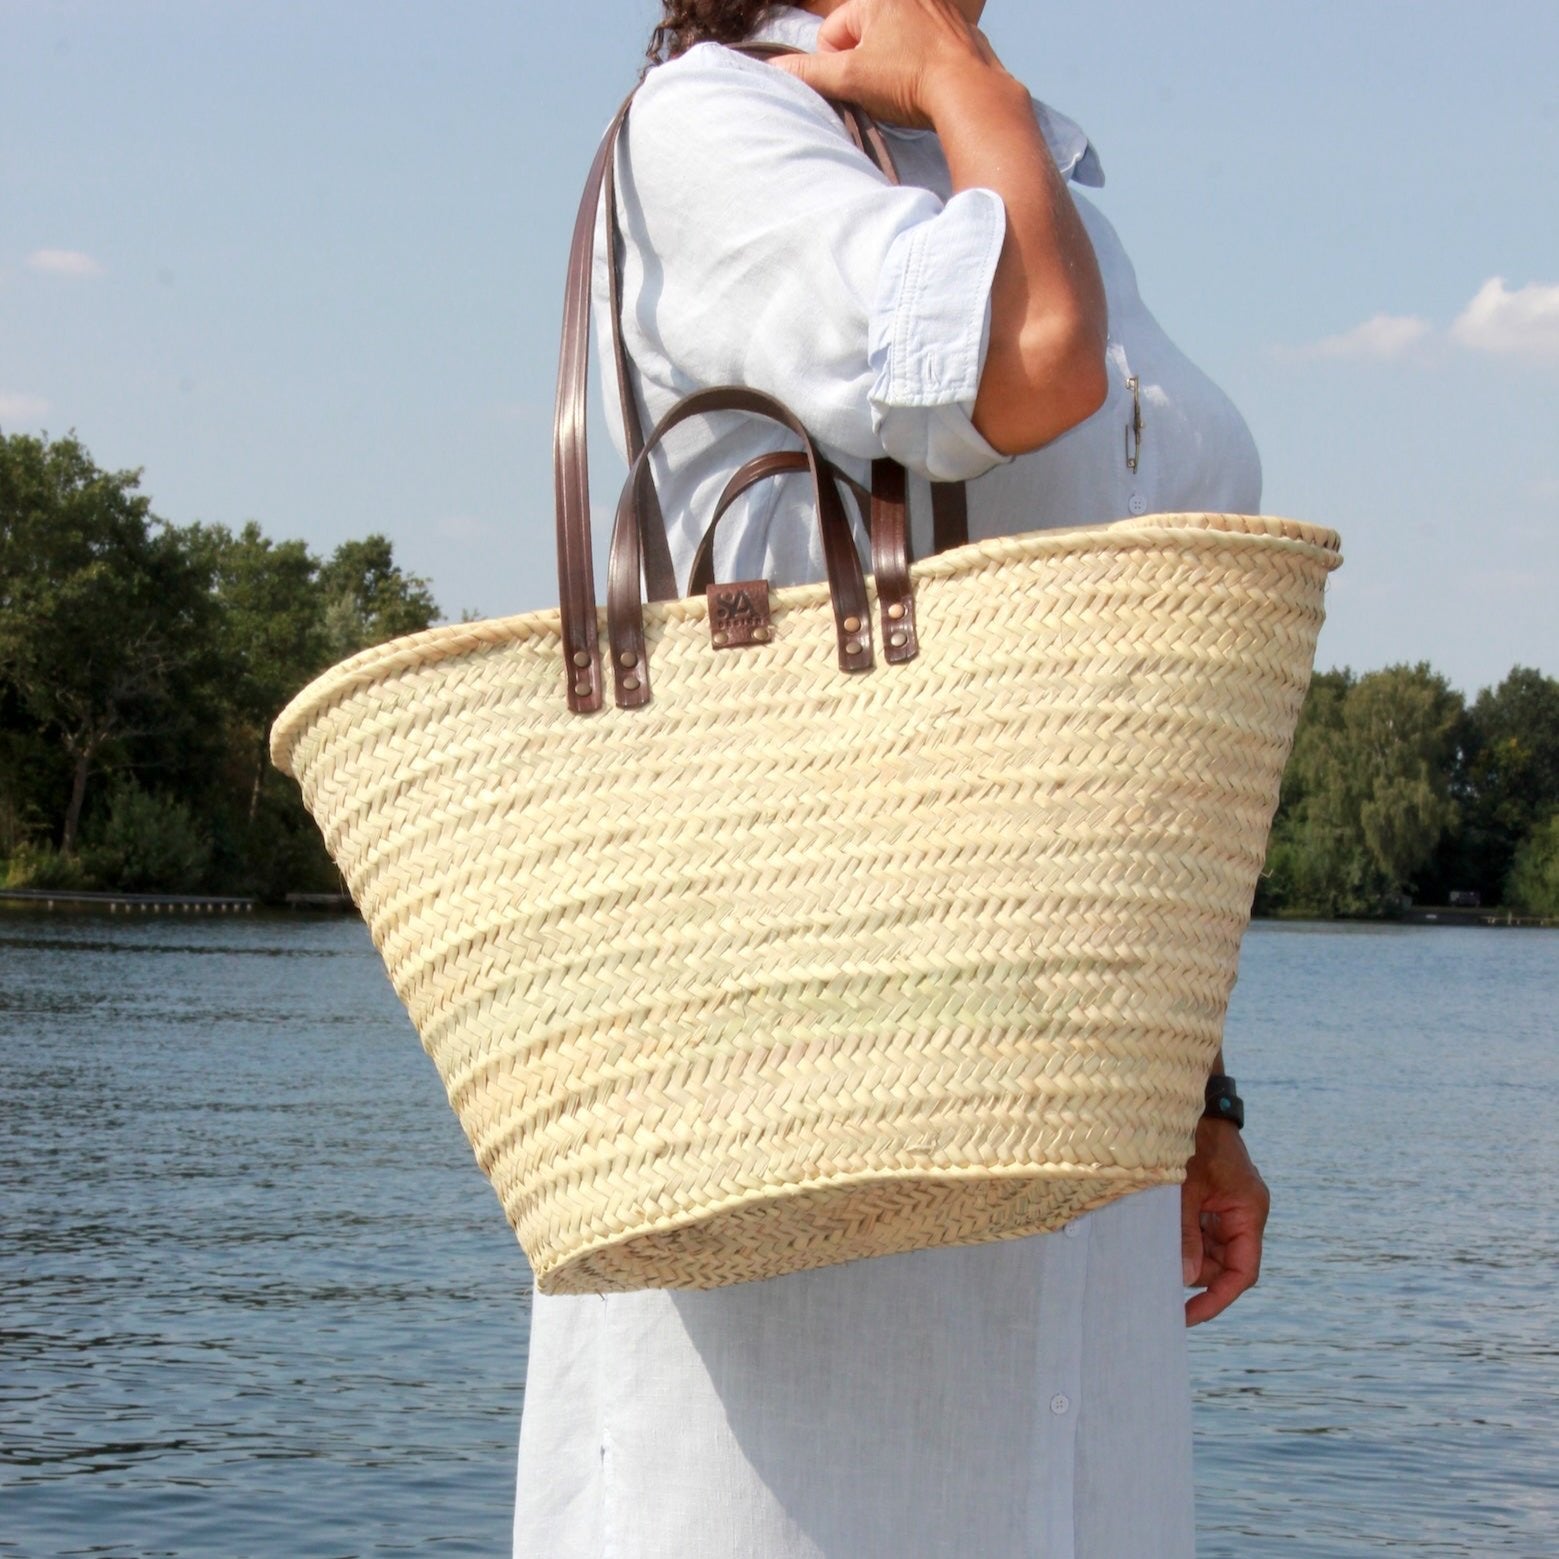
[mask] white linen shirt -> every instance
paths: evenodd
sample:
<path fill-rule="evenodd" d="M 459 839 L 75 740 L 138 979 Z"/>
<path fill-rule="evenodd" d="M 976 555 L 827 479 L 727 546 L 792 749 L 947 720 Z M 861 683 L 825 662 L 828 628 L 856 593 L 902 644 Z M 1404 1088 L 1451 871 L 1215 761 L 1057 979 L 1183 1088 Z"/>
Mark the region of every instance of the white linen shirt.
<path fill-rule="evenodd" d="M 985 442 L 971 421 L 989 333 L 990 289 L 1006 228 L 1002 200 L 986 188 L 955 193 L 936 134 L 884 126 L 903 184 L 894 189 L 855 147 L 827 103 L 790 75 L 710 43 L 650 72 L 632 107 L 619 160 L 619 213 L 625 236 L 623 328 L 646 430 L 682 396 L 709 385 L 744 384 L 774 394 L 797 414 L 837 464 L 866 482 L 872 457 L 887 452 L 909 469 L 913 555 L 932 551 L 928 478 L 969 481 L 970 538 L 1182 509 L 1252 512 L 1260 501 L 1260 460 L 1244 422 L 1225 395 L 1176 348 L 1141 301 L 1133 268 L 1111 224 L 1074 186 L 1104 184 L 1099 158 L 1078 125 L 1036 100 L 1035 112 L 1098 258 L 1108 305 L 1108 400 L 1094 416 L 1036 452 L 1007 459 Z M 680 590 L 723 483 L 747 459 L 797 442 L 780 427 L 741 413 L 716 413 L 675 429 L 654 465 Z M 715 577 L 793 584 L 827 577 L 804 475 L 759 483 L 719 526 Z M 821 19 L 784 6 L 755 37 L 811 49 Z M 598 227 L 595 315 L 600 361 L 611 365 L 604 246 Z M 614 500 L 597 495 L 594 555 L 602 591 Z M 1134 379 L 1142 430 L 1135 470 L 1126 461 Z M 623 453 L 613 382 L 606 399 L 611 437 Z M 867 532 L 851 506 L 858 546 L 869 568 Z"/>
<path fill-rule="evenodd" d="M 533 1297 L 514 1534 L 516 1559 L 1186 1559 L 1194 1553 L 1189 1403 L 1175 1186 L 1128 1195 L 1049 1235 L 879 1258 L 712 1291 Z M 990 287 L 1006 222 L 1000 199 L 978 188 L 955 195 L 934 133 L 888 130 L 904 184 L 895 190 L 860 156 L 825 103 L 792 77 L 709 44 L 651 72 L 634 105 L 620 167 L 625 333 L 646 428 L 684 394 L 710 384 L 745 383 L 773 393 L 798 413 L 832 457 L 861 480 L 884 449 L 909 467 L 915 556 L 932 550 L 927 478 L 967 480 L 973 538 L 1173 509 L 1257 510 L 1261 473 L 1251 436 L 1230 401 L 1173 346 L 1141 302 L 1131 266 L 1105 217 L 1073 191 L 1103 274 L 1109 313 L 1110 397 L 1096 415 L 1039 451 L 1005 460 L 970 422 L 987 343 Z M 656 465 L 680 588 L 719 487 L 739 464 L 795 440 L 762 420 L 725 412 L 678 429 Z M 764 482 L 720 525 L 716 577 L 789 584 L 826 577 L 803 477 Z M 1098 157 L 1076 124 L 1036 102 L 1047 144 L 1072 185 L 1104 183 Z M 812 48 L 819 19 L 781 7 L 757 37 Z M 1134 379 L 1142 426 L 1135 470 L 1127 462 Z M 597 503 L 596 566 L 603 567 L 610 505 Z M 605 344 L 605 268 L 597 265 L 597 338 Z"/>

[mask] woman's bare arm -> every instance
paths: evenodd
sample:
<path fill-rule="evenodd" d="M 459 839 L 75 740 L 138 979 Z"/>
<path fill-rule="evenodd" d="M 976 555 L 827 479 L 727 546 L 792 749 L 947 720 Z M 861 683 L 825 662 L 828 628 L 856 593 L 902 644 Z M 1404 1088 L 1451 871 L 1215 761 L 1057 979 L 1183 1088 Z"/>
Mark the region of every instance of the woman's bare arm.
<path fill-rule="evenodd" d="M 773 62 L 827 96 L 854 101 L 885 122 L 936 129 L 946 154 L 955 190 L 985 186 L 1001 196 L 1007 212 L 1006 234 L 992 289 L 990 344 L 971 420 L 987 442 L 1004 454 L 1019 454 L 1045 444 L 1096 411 L 1108 393 L 1104 358 L 1107 318 L 1103 288 L 1090 242 L 1038 126 L 1028 93 L 1002 66 L 979 30 L 948 0 L 847 0 L 824 20 L 817 55 L 782 57 Z"/>

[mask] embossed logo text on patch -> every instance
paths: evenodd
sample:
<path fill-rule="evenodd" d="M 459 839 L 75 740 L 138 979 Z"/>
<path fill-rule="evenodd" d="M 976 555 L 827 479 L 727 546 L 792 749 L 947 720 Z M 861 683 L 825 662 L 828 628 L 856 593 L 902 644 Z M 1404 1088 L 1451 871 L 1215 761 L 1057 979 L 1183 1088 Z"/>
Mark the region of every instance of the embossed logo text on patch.
<path fill-rule="evenodd" d="M 761 580 L 709 585 L 707 592 L 712 642 L 716 648 L 725 649 L 767 642 L 771 636 L 768 581 Z"/>

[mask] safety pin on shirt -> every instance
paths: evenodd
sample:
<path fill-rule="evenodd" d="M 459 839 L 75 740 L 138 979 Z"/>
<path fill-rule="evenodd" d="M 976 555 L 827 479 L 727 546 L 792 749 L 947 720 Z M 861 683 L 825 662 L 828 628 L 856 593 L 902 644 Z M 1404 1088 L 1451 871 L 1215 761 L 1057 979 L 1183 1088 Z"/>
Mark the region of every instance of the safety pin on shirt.
<path fill-rule="evenodd" d="M 1132 418 L 1125 431 L 1125 456 L 1128 469 L 1135 473 L 1138 468 L 1143 426 L 1139 390 L 1139 377 L 1134 375 L 1127 379 L 1127 385 L 1132 395 Z"/>

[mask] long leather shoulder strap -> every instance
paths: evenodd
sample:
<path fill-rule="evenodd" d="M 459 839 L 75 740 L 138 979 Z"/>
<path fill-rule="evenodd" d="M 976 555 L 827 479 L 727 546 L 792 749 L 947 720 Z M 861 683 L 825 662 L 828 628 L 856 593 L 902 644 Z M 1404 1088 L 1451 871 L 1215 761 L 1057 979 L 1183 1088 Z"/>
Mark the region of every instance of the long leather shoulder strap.
<path fill-rule="evenodd" d="M 632 389 L 621 317 L 621 261 L 623 241 L 615 200 L 615 155 L 636 91 L 625 98 L 602 139 L 586 180 L 572 238 L 566 284 L 554 425 L 554 467 L 560 606 L 564 618 L 570 707 L 582 713 L 600 707 L 601 693 L 590 518 L 587 438 L 589 329 L 596 218 L 604 195 L 613 351 L 626 444 L 632 462 L 642 450 L 645 438 Z M 641 542 L 646 596 L 651 600 L 676 599 L 677 591 L 663 517 L 646 505 Z M 856 145 L 896 184 L 899 178 L 885 139 L 870 118 L 852 105 L 835 105 Z M 890 471 L 874 472 L 873 533 L 892 532 L 907 524 L 899 484 Z M 740 51 L 761 59 L 793 51 L 782 45 L 740 45 Z M 943 538 L 939 510 L 938 542 Z"/>

